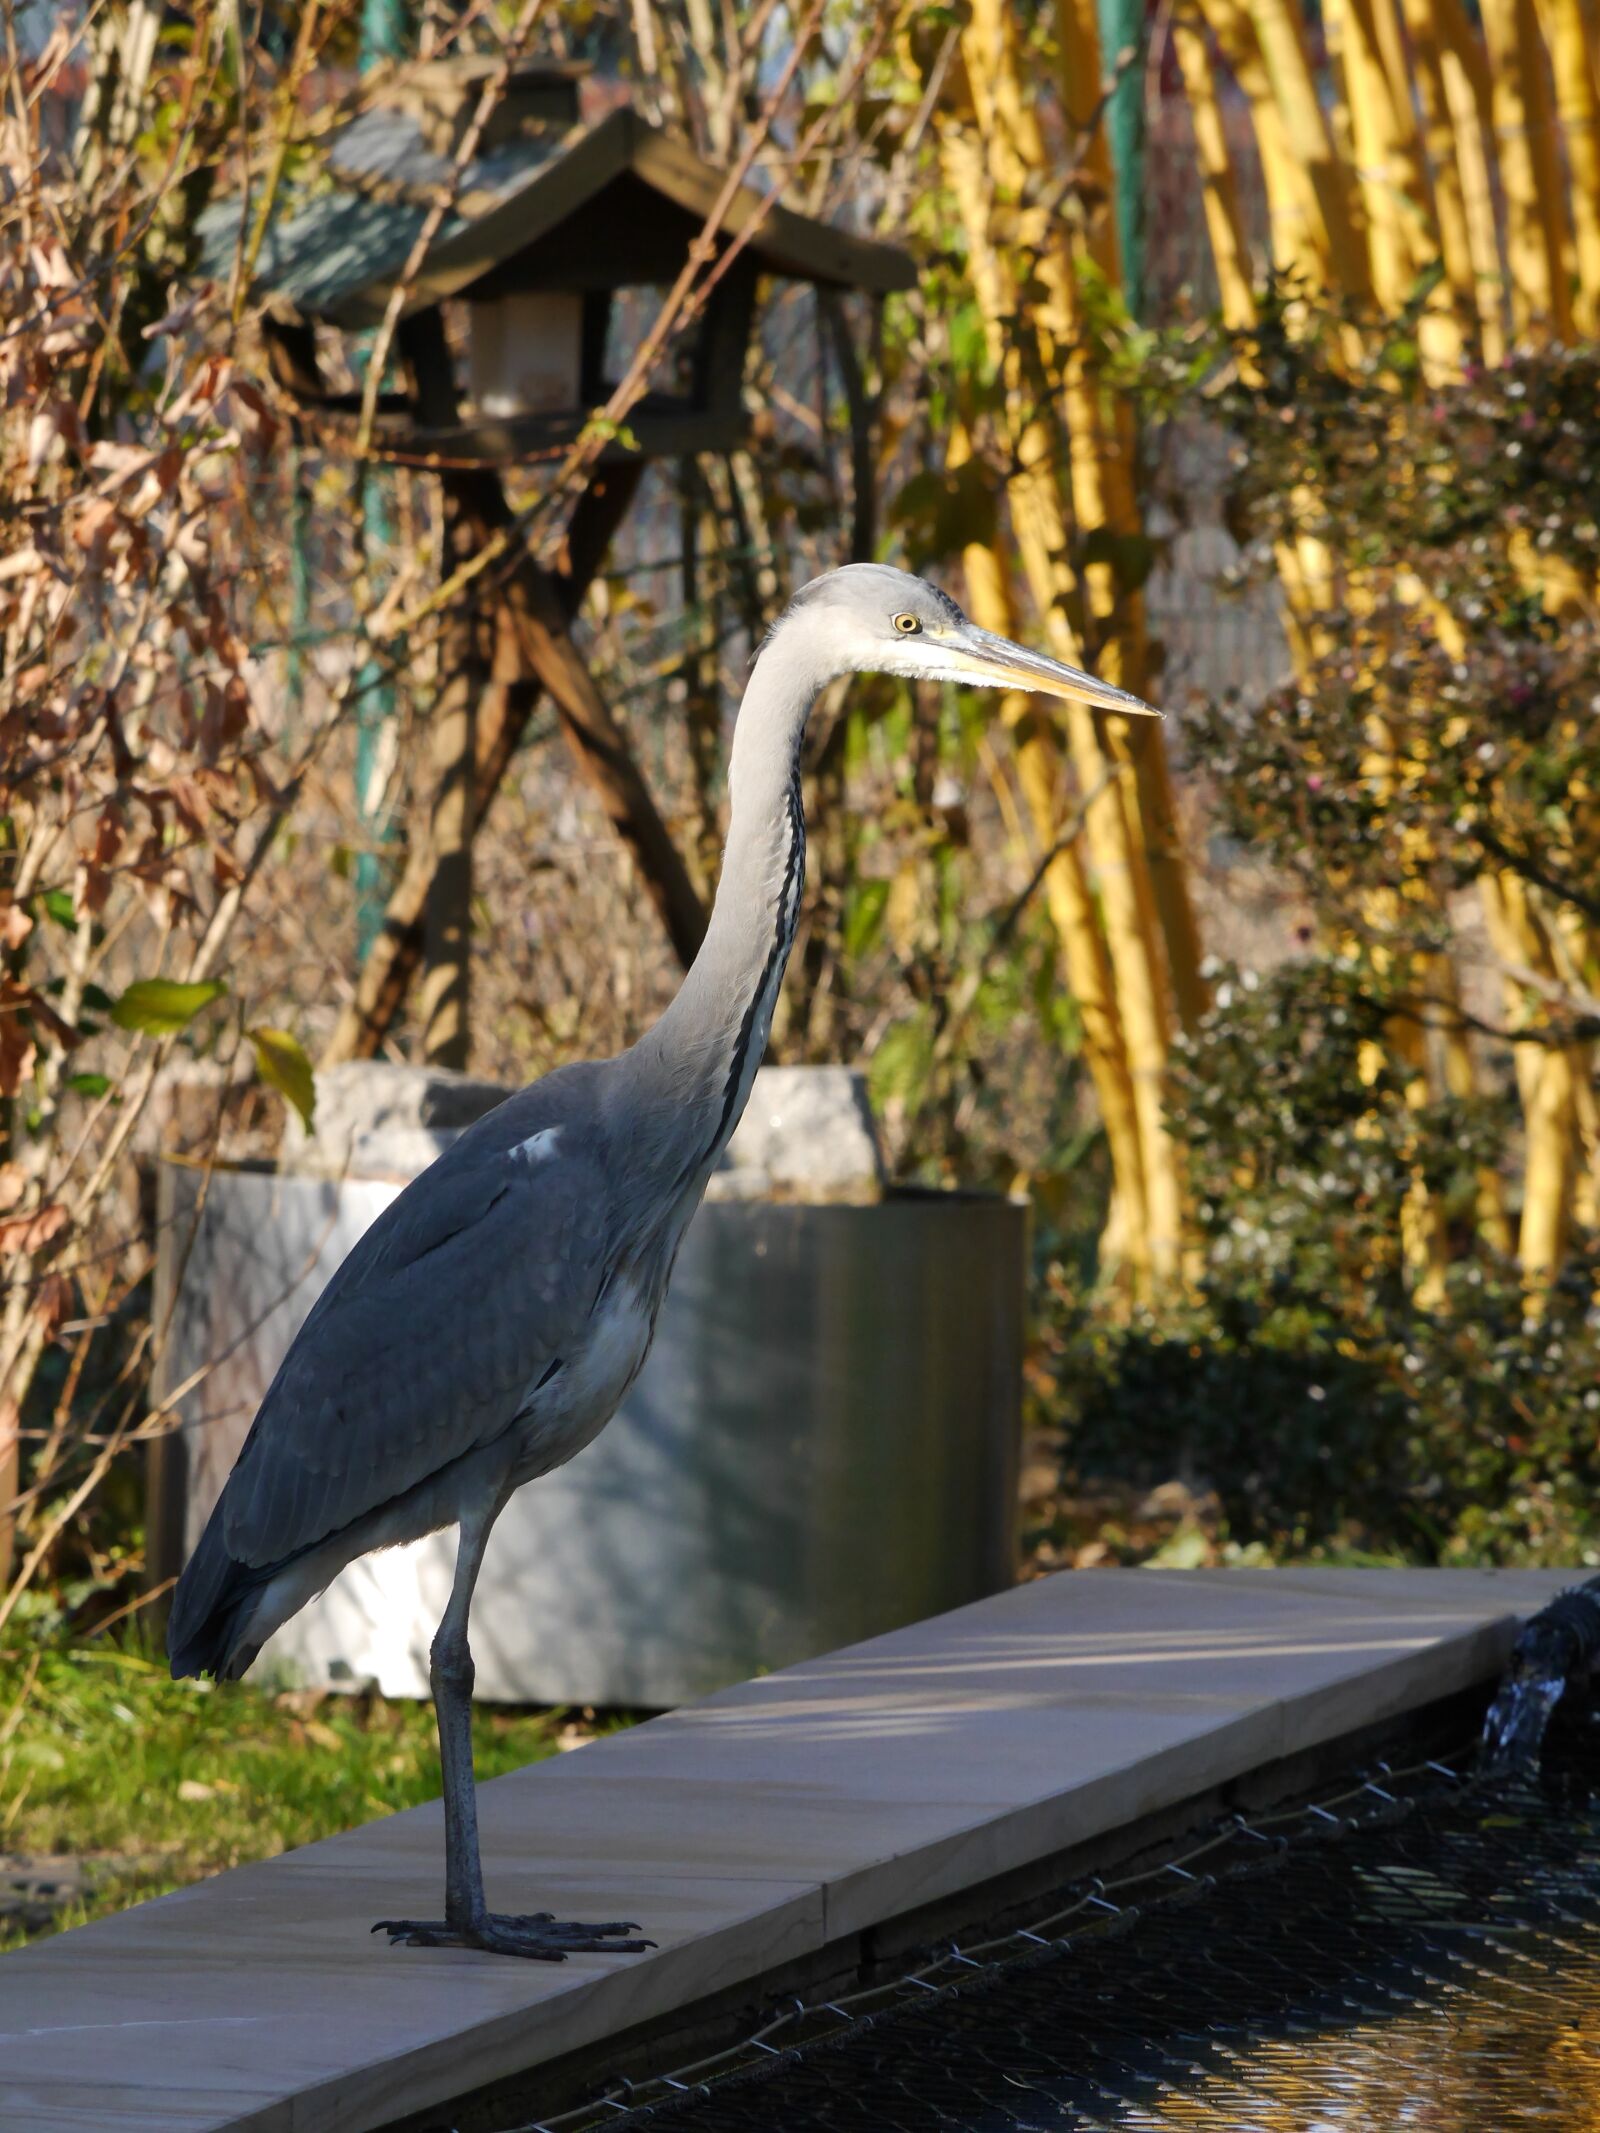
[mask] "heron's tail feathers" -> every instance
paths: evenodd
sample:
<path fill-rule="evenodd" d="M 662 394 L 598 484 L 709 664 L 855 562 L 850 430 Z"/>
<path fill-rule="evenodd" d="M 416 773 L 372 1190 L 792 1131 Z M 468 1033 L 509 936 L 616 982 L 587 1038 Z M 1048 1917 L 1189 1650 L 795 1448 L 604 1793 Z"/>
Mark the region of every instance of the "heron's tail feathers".
<path fill-rule="evenodd" d="M 174 1592 L 167 1631 L 167 1650 L 173 1679 L 210 1673 L 220 1680 L 239 1678 L 258 1655 L 259 1642 L 245 1642 L 256 1601 L 274 1573 L 241 1563 L 228 1552 L 223 1532 L 222 1504 L 218 1503 Z"/>

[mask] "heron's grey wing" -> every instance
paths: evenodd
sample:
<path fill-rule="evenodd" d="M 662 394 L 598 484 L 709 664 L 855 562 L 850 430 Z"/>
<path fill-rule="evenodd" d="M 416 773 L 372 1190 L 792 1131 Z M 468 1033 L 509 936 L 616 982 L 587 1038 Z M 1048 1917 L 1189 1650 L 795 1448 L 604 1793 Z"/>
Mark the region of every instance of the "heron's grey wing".
<path fill-rule="evenodd" d="M 223 1532 L 230 1555 L 252 1567 L 276 1564 L 392 1501 L 508 1428 L 528 1388 L 570 1353 L 585 1330 L 604 1273 L 607 1233 L 603 1180 L 591 1158 L 553 1154 L 537 1163 L 488 1147 L 461 1161 L 445 1157 L 388 1207 L 343 1264 L 295 1340 L 267 1394 L 225 1492 Z"/>

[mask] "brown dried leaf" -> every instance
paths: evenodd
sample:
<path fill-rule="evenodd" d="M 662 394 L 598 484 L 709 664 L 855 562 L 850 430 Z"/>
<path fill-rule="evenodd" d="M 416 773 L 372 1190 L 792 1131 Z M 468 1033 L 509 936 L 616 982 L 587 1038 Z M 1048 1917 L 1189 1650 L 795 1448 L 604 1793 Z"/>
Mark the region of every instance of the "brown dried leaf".
<path fill-rule="evenodd" d="M 32 1073 L 37 1055 L 37 1046 L 30 1032 L 23 1026 L 11 1002 L 0 1002 L 0 1095 L 15 1096 Z"/>
<path fill-rule="evenodd" d="M 138 488 L 126 505 L 127 514 L 136 519 L 142 518 L 173 489 L 181 472 L 184 455 L 181 447 L 174 445 L 167 448 L 150 463 Z"/>
<path fill-rule="evenodd" d="M 82 1033 L 64 1019 L 40 993 L 34 991 L 28 997 L 28 1005 L 33 1018 L 53 1036 L 64 1051 L 70 1051 L 82 1041 Z"/>
<path fill-rule="evenodd" d="M 117 504 L 108 497 L 94 496 L 87 500 L 74 518 L 71 529 L 71 536 L 75 544 L 87 552 L 103 547 L 113 527 L 121 516 Z"/>
<path fill-rule="evenodd" d="M 165 411 L 164 419 L 169 427 L 175 427 L 203 408 L 209 407 L 214 402 L 226 383 L 231 367 L 230 359 L 211 352 L 203 357 L 186 387 Z"/>
<path fill-rule="evenodd" d="M 175 812 L 194 837 L 204 838 L 212 812 L 210 804 L 198 781 L 175 775 L 169 781 L 166 788 Z"/>
<path fill-rule="evenodd" d="M 107 869 L 88 863 L 83 863 L 77 868 L 74 886 L 74 901 L 75 911 L 79 917 L 98 915 L 104 909 L 113 878 Z"/>
<path fill-rule="evenodd" d="M 0 1221 L 0 1257 L 18 1254 L 33 1254 L 43 1248 L 67 1226 L 70 1218 L 68 1209 L 60 1203 L 51 1203 L 30 1214 Z"/>
<path fill-rule="evenodd" d="M 35 413 L 29 425 L 26 458 L 26 471 L 30 478 L 37 475 L 57 440 L 58 431 L 48 408 Z"/>
<path fill-rule="evenodd" d="M 71 1315 L 74 1304 L 73 1282 L 62 1272 L 51 1272 L 38 1282 L 33 1309 L 35 1319 L 42 1322 L 47 1337 L 52 1337 L 61 1324 Z"/>
<path fill-rule="evenodd" d="M 100 494 L 107 494 L 150 464 L 153 454 L 146 448 L 103 439 L 93 442 L 85 458 L 90 469 L 106 472 L 110 478 L 99 485 Z"/>
<path fill-rule="evenodd" d="M 121 847 L 126 831 L 125 819 L 120 807 L 114 802 L 106 805 L 101 811 L 97 820 L 92 860 L 93 865 L 104 868 L 113 864 Z"/>
<path fill-rule="evenodd" d="M 279 432 L 280 424 L 264 397 L 254 386 L 243 380 L 236 379 L 231 387 L 230 398 L 236 410 L 240 430 L 253 449 L 262 454 L 270 450 Z"/>
<path fill-rule="evenodd" d="M 162 318 L 142 329 L 144 338 L 153 340 L 179 332 L 191 322 L 200 310 L 210 302 L 216 292 L 216 283 L 208 281 L 201 284 L 189 300 L 168 311 Z"/>

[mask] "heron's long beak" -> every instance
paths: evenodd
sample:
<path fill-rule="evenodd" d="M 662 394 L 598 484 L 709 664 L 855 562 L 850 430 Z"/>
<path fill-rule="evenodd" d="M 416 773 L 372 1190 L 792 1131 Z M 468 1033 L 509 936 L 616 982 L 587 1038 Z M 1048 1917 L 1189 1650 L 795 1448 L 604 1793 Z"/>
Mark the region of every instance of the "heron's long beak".
<path fill-rule="evenodd" d="M 1086 673 L 970 624 L 952 634 L 942 648 L 962 677 L 980 685 L 1014 687 L 1128 715 L 1160 717 L 1164 715 L 1138 697 Z"/>

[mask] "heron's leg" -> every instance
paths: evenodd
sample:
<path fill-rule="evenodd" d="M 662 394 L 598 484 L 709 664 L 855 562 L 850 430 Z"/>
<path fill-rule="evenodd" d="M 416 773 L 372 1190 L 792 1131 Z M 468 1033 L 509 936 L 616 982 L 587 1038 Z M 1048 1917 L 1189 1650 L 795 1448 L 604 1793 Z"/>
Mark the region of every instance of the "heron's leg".
<path fill-rule="evenodd" d="M 456 1929 L 478 1925 L 486 1915 L 477 1819 L 472 1737 L 472 1694 L 476 1675 L 468 1637 L 470 1605 L 490 1532 L 502 1503 L 501 1498 L 486 1513 L 462 1519 L 451 1594 L 430 1651 L 430 1678 L 440 1742 L 446 1858 L 446 1921 Z"/>
<path fill-rule="evenodd" d="M 430 1673 L 440 1741 L 446 1856 L 445 1921 L 382 1920 L 372 1930 L 387 1932 L 393 1945 L 469 1947 L 553 1962 L 577 1952 L 639 1952 L 655 1944 L 632 1936 L 638 1929 L 624 1921 L 594 1924 L 556 1921 L 553 1914 L 491 1915 L 485 1903 L 476 1808 L 471 1719 L 475 1671 L 468 1638 L 469 1607 L 491 1529 L 505 1499 L 499 1496 L 479 1514 L 462 1517 L 452 1593 L 430 1651 Z"/>

